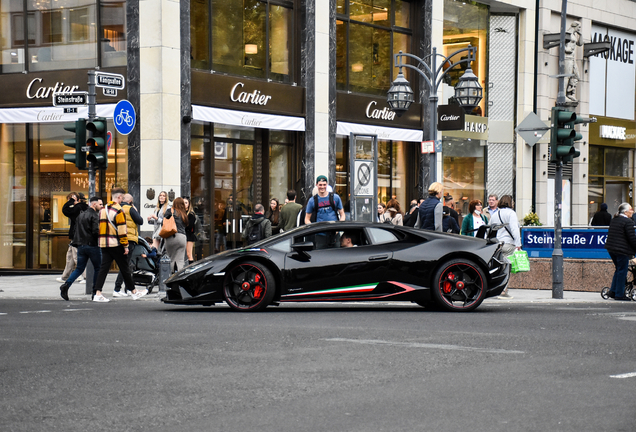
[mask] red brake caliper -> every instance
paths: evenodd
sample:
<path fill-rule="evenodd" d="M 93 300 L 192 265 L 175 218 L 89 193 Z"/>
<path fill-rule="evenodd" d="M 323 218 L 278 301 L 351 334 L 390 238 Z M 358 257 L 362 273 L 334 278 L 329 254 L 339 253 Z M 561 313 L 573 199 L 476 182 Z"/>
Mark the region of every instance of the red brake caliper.
<path fill-rule="evenodd" d="M 261 297 L 263 293 L 263 288 L 261 284 L 260 285 L 261 277 L 261 276 L 257 274 L 255 277 L 255 281 L 256 285 L 254 291 L 254 297 L 258 299 L 261 298 Z"/>
<path fill-rule="evenodd" d="M 455 281 L 455 276 L 452 272 L 447 275 L 447 277 L 442 284 L 442 289 L 445 294 L 449 294 L 451 291 L 453 286 L 451 281 Z"/>

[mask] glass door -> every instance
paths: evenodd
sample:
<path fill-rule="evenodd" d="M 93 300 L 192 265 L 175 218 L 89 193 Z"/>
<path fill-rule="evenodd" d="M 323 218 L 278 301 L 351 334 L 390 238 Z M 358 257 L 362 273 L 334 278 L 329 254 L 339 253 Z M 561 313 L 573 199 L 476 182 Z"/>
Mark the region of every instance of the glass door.
<path fill-rule="evenodd" d="M 254 146 L 249 144 L 216 140 L 215 147 L 214 170 L 215 174 L 215 201 L 216 205 L 215 214 L 215 252 L 239 247 L 243 245 L 241 234 L 246 223 L 253 213 L 254 201 Z"/>

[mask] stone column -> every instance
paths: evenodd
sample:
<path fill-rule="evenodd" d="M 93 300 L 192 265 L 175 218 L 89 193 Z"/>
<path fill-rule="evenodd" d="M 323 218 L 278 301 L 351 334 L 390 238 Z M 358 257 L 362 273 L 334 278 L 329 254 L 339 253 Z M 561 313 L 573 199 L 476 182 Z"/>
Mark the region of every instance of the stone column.
<path fill-rule="evenodd" d="M 179 0 L 139 0 L 139 15 L 144 18 L 139 21 L 140 97 L 140 113 L 143 118 L 141 125 L 140 178 L 140 188 L 143 202 L 145 198 L 145 191 L 150 188 L 154 189 L 157 195 L 161 190 L 172 191 L 176 197 L 183 193 L 180 161 L 182 156 L 181 141 L 181 56 L 180 24 L 181 13 Z M 146 217 L 152 209 L 142 208 L 142 216 Z"/>

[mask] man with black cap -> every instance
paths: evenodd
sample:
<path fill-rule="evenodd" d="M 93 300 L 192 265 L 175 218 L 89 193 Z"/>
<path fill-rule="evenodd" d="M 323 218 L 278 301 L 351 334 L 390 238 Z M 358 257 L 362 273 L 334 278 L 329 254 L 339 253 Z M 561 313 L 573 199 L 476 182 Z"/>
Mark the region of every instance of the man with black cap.
<path fill-rule="evenodd" d="M 73 240 L 76 228 L 75 225 L 77 217 L 89 207 L 83 193 L 71 192 L 67 197 L 67 203 L 65 203 L 62 209 L 62 213 L 69 218 L 69 237 L 70 241 L 66 256 L 66 263 L 64 271 L 61 277 L 56 279 L 59 282 L 65 282 L 69 277 L 77 265 L 77 249 L 73 244 Z"/>
<path fill-rule="evenodd" d="M 612 219 L 612 215 L 607 211 L 608 207 L 606 203 L 602 203 L 599 212 L 595 213 L 591 221 L 590 226 L 609 226 Z"/>

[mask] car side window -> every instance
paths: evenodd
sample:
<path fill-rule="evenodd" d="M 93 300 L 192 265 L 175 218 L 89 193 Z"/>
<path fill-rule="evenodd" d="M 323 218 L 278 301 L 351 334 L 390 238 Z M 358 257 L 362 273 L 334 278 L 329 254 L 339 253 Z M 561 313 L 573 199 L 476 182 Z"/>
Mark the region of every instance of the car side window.
<path fill-rule="evenodd" d="M 288 238 L 275 244 L 269 246 L 269 248 L 282 252 L 286 253 L 291 252 L 291 238 Z"/>
<path fill-rule="evenodd" d="M 372 244 L 376 245 L 379 244 L 383 244 L 390 243 L 398 241 L 396 235 L 389 231 L 381 228 L 368 228 L 368 234 L 370 238 Z"/>

